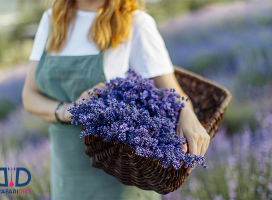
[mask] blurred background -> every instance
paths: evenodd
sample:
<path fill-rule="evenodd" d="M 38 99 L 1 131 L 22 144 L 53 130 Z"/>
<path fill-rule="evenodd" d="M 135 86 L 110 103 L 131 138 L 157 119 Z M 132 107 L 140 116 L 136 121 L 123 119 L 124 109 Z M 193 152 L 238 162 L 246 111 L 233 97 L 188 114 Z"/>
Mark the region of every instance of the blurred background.
<path fill-rule="evenodd" d="M 163 37 L 171 58 L 174 65 L 187 69 L 213 81 L 227 88 L 232 94 L 233 98 L 226 111 L 222 125 L 211 143 L 205 156 L 209 169 L 196 167 L 180 189 L 162 197 L 166 200 L 187 199 L 185 200 L 206 199 L 220 200 L 225 199 L 272 199 L 272 76 L 272 0 L 248 0 L 244 1 L 232 0 L 147 0 L 147 10 L 155 19 L 160 32 Z M 28 58 L 30 54 L 38 25 L 45 8 L 45 0 L 0 0 L 0 166 L 25 166 L 32 174 L 32 180 L 26 188 L 31 188 L 31 195 L 0 194 L 0 199 L 50 199 L 50 153 L 47 129 L 49 124 L 27 113 L 22 106 L 21 94 L 28 67 Z M 0 174 L 0 182 L 3 182 L 3 174 Z"/>

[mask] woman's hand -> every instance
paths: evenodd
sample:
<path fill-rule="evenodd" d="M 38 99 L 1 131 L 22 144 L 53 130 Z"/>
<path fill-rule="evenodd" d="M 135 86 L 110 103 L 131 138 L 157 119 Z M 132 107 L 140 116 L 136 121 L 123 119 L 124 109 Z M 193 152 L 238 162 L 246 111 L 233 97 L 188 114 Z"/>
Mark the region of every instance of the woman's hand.
<path fill-rule="evenodd" d="M 90 94 L 89 96 L 88 92 L 94 93 L 94 95 L 100 94 L 98 92 L 94 92 L 93 89 L 96 88 L 103 89 L 101 88 L 107 89 L 107 88 L 104 83 L 101 82 L 99 83 L 93 87 L 83 92 L 80 96 L 76 101 L 76 103 L 79 103 L 80 100 L 82 103 L 82 97 L 84 97 L 84 99 L 90 98 Z M 62 121 L 67 122 L 71 122 L 72 120 L 71 118 L 69 118 L 70 114 L 70 113 L 67 109 L 69 108 L 67 107 L 72 107 L 75 105 L 72 103 L 67 103 L 62 106 L 61 106 L 60 110 L 61 116 L 59 116 Z"/>
<path fill-rule="evenodd" d="M 204 155 L 208 148 L 210 141 L 210 136 L 202 125 L 197 118 L 197 117 L 194 112 L 190 107 L 186 106 L 181 110 L 180 114 L 177 129 L 177 135 L 183 135 L 184 139 L 185 137 L 188 144 L 182 145 L 186 153 L 189 145 L 189 153 L 192 155 Z M 189 167 L 186 172 L 190 174 L 193 169 Z"/>
<path fill-rule="evenodd" d="M 76 101 L 78 103 L 80 100 L 82 103 L 82 98 L 83 96 L 85 100 L 86 99 L 90 97 L 90 95 L 88 93 L 89 91 L 95 95 L 99 94 L 98 92 L 94 92 L 93 89 L 96 88 L 103 89 L 101 88 L 107 89 L 107 88 L 104 83 L 101 82 L 99 83 L 90 89 L 87 90 L 83 92 L 80 96 Z"/>

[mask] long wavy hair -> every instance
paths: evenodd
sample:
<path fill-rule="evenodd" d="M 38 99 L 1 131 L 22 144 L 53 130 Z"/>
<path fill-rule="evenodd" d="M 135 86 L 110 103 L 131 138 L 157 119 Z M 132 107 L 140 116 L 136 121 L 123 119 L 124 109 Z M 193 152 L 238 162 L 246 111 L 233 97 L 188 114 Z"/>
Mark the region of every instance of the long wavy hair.
<path fill-rule="evenodd" d="M 92 25 L 89 30 L 88 35 L 88 41 L 90 41 L 90 37 L 92 37 L 93 41 L 97 46 L 100 51 L 105 51 L 109 46 L 113 49 L 127 40 L 130 34 L 132 21 L 133 12 L 137 9 L 144 10 L 145 8 L 144 4 L 144 0 L 106 0 L 104 6 L 100 8 L 96 17 Z M 55 0 L 52 6 L 52 13 L 50 23 L 50 29 L 48 39 L 46 46 L 47 52 L 51 52 L 53 51 L 57 53 L 60 52 L 65 45 L 67 40 L 67 32 L 71 22 L 72 24 L 72 30 L 73 30 L 76 18 L 77 4 L 76 0 Z M 45 9 L 47 9 L 48 1 L 50 0 L 46 0 Z"/>

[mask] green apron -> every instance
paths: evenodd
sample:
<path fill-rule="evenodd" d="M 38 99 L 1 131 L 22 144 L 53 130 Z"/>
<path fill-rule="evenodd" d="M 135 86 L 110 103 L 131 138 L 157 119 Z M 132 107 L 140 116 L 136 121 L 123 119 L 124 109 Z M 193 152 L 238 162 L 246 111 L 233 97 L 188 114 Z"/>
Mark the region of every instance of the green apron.
<path fill-rule="evenodd" d="M 142 190 L 134 186 L 126 186 L 122 184 L 114 177 L 99 169 L 92 167 L 90 159 L 85 152 L 85 145 L 82 138 L 78 138 L 81 132 L 81 127 L 71 124 L 67 125 L 63 125 L 59 123 L 51 123 L 48 129 L 50 142 L 51 162 L 51 199 L 54 200 L 141 200 L 161 200 L 161 195 L 153 191 Z M 105 82 L 106 80 L 103 69 L 104 61 L 104 52 L 94 55 L 72 56 L 51 56 L 44 50 L 41 58 L 38 64 L 35 74 L 35 78 L 37 86 L 45 96 L 53 100 L 71 103 L 80 97 L 83 92 L 93 87 L 100 82 Z"/>

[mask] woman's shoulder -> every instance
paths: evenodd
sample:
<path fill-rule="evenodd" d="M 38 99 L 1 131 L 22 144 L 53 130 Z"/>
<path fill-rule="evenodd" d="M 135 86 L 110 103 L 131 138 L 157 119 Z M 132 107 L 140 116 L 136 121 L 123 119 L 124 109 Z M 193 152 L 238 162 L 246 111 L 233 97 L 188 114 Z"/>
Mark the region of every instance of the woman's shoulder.
<path fill-rule="evenodd" d="M 45 11 L 44 12 L 40 20 L 38 30 L 37 30 L 38 32 L 36 33 L 43 33 L 47 34 L 49 29 L 51 16 L 52 10 L 51 8 Z"/>
<path fill-rule="evenodd" d="M 47 9 L 45 12 L 44 10 L 44 14 L 46 14 L 51 15 L 52 13 L 52 8 Z"/>
<path fill-rule="evenodd" d="M 43 18 L 47 17 L 50 21 L 50 19 L 52 12 L 52 8 L 50 8 L 45 11 L 44 12 L 42 16 L 42 18 Z"/>
<path fill-rule="evenodd" d="M 134 29 L 136 30 L 140 28 L 141 26 L 145 26 L 156 25 L 155 19 L 149 14 L 146 12 L 142 10 L 141 10 L 138 9 L 133 12 L 133 19 L 132 24 Z"/>
<path fill-rule="evenodd" d="M 45 11 L 44 12 L 41 18 L 41 19 L 40 23 L 44 24 L 48 24 L 50 21 L 51 16 L 52 12 L 52 8 L 50 8 Z"/>

